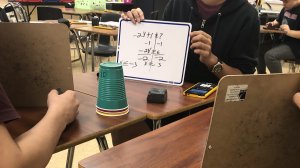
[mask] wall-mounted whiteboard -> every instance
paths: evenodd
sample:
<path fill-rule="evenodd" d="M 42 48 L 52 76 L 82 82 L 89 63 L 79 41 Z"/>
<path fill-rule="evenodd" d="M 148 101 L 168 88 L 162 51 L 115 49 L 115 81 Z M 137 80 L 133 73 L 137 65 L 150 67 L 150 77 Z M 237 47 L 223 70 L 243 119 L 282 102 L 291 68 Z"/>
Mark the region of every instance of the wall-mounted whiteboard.
<path fill-rule="evenodd" d="M 134 24 L 130 21 L 126 20 L 120 20 L 118 39 L 117 62 L 122 63 L 125 78 L 161 83 L 176 85 L 182 85 L 184 80 L 185 69 L 189 47 L 191 25 L 190 23 L 172 22 L 148 20 L 144 20 L 139 24 Z"/>

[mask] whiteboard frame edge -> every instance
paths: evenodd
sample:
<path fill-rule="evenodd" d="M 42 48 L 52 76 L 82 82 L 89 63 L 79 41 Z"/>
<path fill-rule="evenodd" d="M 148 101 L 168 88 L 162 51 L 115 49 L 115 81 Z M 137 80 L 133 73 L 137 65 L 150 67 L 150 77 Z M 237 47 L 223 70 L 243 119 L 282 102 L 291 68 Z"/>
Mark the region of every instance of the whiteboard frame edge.
<path fill-rule="evenodd" d="M 187 60 L 189 49 L 189 44 L 190 40 L 189 35 L 188 34 L 186 46 L 185 53 L 183 68 L 181 78 L 179 82 L 166 81 L 151 79 L 137 77 L 129 76 L 123 76 L 127 79 L 138 80 L 150 82 L 154 83 L 167 84 L 171 85 L 182 86 L 184 82 L 185 73 Z M 173 24 L 185 26 L 188 26 L 189 33 L 191 32 L 192 28 L 192 27 L 191 23 L 183 22 L 174 22 L 168 21 L 150 20 L 144 20 L 140 22 L 142 22 L 166 24 Z M 116 61 L 118 64 L 119 60 L 119 51 L 120 41 L 121 29 L 121 25 L 123 21 L 128 22 L 132 22 L 129 20 L 127 20 L 120 18 L 119 22 L 118 39 L 117 50 L 116 57 Z"/>

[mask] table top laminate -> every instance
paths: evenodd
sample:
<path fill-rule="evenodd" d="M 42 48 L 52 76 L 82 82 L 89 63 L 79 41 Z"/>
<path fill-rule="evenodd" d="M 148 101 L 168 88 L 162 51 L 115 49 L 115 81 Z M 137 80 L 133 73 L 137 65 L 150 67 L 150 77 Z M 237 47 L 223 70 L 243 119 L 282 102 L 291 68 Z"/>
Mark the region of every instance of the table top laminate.
<path fill-rule="evenodd" d="M 166 167 L 178 168 L 187 167 L 201 167 L 203 158 L 205 152 L 207 137 L 208 139 L 209 128 L 212 112 L 212 108 L 208 108 L 192 115 L 165 126 L 124 143 L 101 153 L 89 157 L 84 159 L 79 162 L 79 168 L 104 168 L 108 167 L 110 168 L 119 167 L 126 168 L 137 167 L 135 168 Z"/>
<path fill-rule="evenodd" d="M 60 151 L 79 144 L 93 139 L 111 132 L 111 131 L 125 127 L 128 125 L 136 123 L 146 119 L 146 115 L 142 113 L 136 112 L 136 110 L 132 110 L 126 115 L 115 117 L 109 117 L 98 115 L 96 112 L 95 103 L 96 105 L 96 98 L 82 93 L 77 92 L 77 97 L 80 102 L 79 113 L 75 121 L 68 125 L 62 134 L 59 141 L 57 146 L 55 152 L 59 152 Z M 7 124 L 9 132 L 11 133 L 13 137 L 16 137 L 33 127 L 45 114 L 47 109 L 48 108 L 17 108 L 22 118 L 11 122 Z M 49 129 L 44 131 L 51 131 L 50 127 Z"/>
<path fill-rule="evenodd" d="M 131 80 L 125 79 L 125 85 L 126 93 L 128 104 L 130 109 L 146 114 L 148 119 L 157 120 L 183 112 L 189 110 L 202 106 L 207 105 L 214 102 L 215 92 L 206 99 L 184 96 L 183 91 L 193 85 L 190 83 L 186 83 L 182 86 L 177 86 L 160 84 L 141 81 Z M 93 96 L 97 97 L 98 86 L 98 82 L 95 71 L 94 73 L 90 73 L 78 74 L 74 75 L 74 84 L 75 90 Z M 147 97 L 149 89 L 154 88 L 166 88 L 168 93 L 168 97 L 167 102 L 163 104 L 147 103 Z"/>

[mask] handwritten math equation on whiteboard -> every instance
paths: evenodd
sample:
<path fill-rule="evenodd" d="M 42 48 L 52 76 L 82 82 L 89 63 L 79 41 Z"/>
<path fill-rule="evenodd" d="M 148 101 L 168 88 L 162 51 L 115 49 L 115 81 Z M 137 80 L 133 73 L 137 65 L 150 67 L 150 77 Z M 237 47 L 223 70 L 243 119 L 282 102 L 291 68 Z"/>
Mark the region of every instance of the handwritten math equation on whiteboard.
<path fill-rule="evenodd" d="M 122 20 L 120 22 L 118 37 L 118 47 L 116 61 L 123 65 L 124 76 L 127 78 L 162 83 L 172 83 L 175 85 L 179 85 L 183 83 L 186 62 L 189 45 L 189 36 L 191 29 L 190 23 L 173 22 L 163 21 L 144 20 L 139 24 L 134 24 L 130 21 Z"/>
<path fill-rule="evenodd" d="M 142 31 L 140 32 L 136 32 L 138 33 L 131 35 L 142 45 L 137 48 L 137 52 L 138 58 L 134 61 L 122 61 L 120 62 L 124 65 L 122 66 L 128 66 L 132 68 L 139 67 L 137 66 L 142 66 L 149 67 L 149 71 L 153 67 L 159 68 L 160 67 L 164 66 L 164 62 L 166 62 L 166 56 L 163 52 L 162 50 L 164 43 L 164 33 L 155 31 L 155 32 L 146 31 Z"/>

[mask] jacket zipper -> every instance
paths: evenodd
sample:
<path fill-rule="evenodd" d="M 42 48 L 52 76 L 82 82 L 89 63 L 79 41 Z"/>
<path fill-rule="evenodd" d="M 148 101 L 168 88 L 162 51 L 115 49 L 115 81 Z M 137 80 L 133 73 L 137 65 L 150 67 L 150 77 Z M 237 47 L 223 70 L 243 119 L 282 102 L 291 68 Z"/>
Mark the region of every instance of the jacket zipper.
<path fill-rule="evenodd" d="M 216 33 L 219 25 L 219 21 L 222 14 L 219 12 L 217 15 L 217 19 L 214 31 L 212 35 L 213 41 L 215 37 L 215 35 Z"/>
<path fill-rule="evenodd" d="M 201 29 L 203 29 L 205 25 L 206 20 L 204 19 L 203 18 L 201 25 Z"/>

